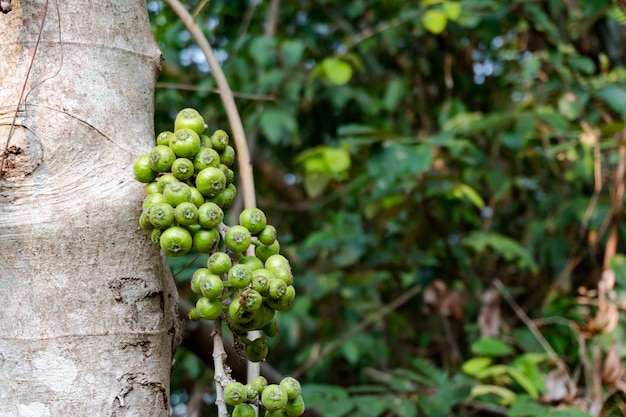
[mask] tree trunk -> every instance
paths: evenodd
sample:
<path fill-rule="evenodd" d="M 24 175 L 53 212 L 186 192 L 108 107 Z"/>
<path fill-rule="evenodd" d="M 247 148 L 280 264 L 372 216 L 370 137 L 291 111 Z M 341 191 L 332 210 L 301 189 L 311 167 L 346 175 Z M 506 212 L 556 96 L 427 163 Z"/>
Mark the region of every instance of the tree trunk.
<path fill-rule="evenodd" d="M 154 143 L 153 118 L 153 88 L 160 69 L 160 53 L 152 37 L 144 0 L 93 1 L 81 0 L 13 0 L 13 11 L 0 16 L 0 158 L 5 155 L 0 181 L 0 417 L 31 416 L 167 416 L 172 355 L 177 339 L 176 291 L 164 258 L 150 242 L 149 235 L 138 227 L 142 196 L 142 185 L 134 180 L 132 165 L 138 155 L 148 151 Z"/>

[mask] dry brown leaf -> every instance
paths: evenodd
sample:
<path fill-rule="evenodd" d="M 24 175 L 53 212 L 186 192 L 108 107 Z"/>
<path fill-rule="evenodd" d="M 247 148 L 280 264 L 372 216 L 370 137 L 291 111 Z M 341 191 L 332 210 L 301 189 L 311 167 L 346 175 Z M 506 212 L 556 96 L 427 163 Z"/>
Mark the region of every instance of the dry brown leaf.
<path fill-rule="evenodd" d="M 481 299 L 483 303 L 478 318 L 478 324 L 481 337 L 496 337 L 499 333 L 501 316 L 500 301 L 500 296 L 497 290 L 493 288 L 491 288 L 484 293 Z"/>
<path fill-rule="evenodd" d="M 463 296 L 457 290 L 445 295 L 441 303 L 440 310 L 440 314 L 445 317 L 455 320 L 464 321 L 464 311 L 465 301 Z"/>
<path fill-rule="evenodd" d="M 544 403 L 553 403 L 570 402 L 573 398 L 573 394 L 569 392 L 568 385 L 569 378 L 567 372 L 561 369 L 553 369 L 544 379 L 546 391 L 542 396 L 540 400 Z"/>
<path fill-rule="evenodd" d="M 437 314 L 439 314 L 440 309 L 443 298 L 448 294 L 447 286 L 442 280 L 436 280 L 431 282 L 428 286 L 424 291 L 423 298 L 424 302 L 428 307 L 430 312 Z"/>
<path fill-rule="evenodd" d="M 621 379 L 625 372 L 625 369 L 622 362 L 618 352 L 617 347 L 615 343 L 613 343 L 608 351 L 604 361 L 602 375 L 602 381 L 607 384 L 614 385 Z"/>

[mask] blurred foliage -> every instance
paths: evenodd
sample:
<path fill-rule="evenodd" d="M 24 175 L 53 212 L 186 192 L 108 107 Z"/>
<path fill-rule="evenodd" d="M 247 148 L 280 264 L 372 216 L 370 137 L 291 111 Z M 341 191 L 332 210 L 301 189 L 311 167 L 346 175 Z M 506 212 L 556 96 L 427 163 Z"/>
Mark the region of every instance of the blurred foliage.
<path fill-rule="evenodd" d="M 621 324 L 610 328 L 597 317 L 602 298 L 593 294 L 606 266 L 616 271 L 616 284 L 608 289 L 614 314 L 621 310 L 626 284 L 625 228 L 620 222 L 622 201 L 613 201 L 623 183 L 621 146 L 626 134 L 626 6 L 622 0 L 593 0 L 528 2 L 523 0 L 313 1 L 211 0 L 199 11 L 198 18 L 234 91 L 253 154 L 259 205 L 278 229 L 283 249 L 295 268 L 298 296 L 293 310 L 281 317 L 281 333 L 271 345 L 269 362 L 283 372 L 303 371 L 307 401 L 328 416 L 361 415 L 435 416 L 506 415 L 512 416 L 587 415 L 582 409 L 598 413 L 589 373 L 602 371 L 599 361 L 625 330 Z M 230 129 L 206 61 L 182 24 L 163 1 L 147 1 L 154 32 L 165 59 L 156 95 L 156 130 L 166 130 L 181 107 L 196 107 L 212 128 Z M 492 338 L 481 338 L 480 313 L 486 311 L 485 293 L 500 279 L 515 302 L 539 330 L 529 327 L 509 301 L 491 312 L 500 322 Z M 538 401 L 555 390 L 545 382 L 556 364 L 545 350 L 549 345 L 573 374 L 579 391 L 548 401 Z M 604 383 L 604 413 L 625 413 L 619 384 Z M 190 381 L 203 373 L 184 366 L 177 368 L 174 389 L 190 389 Z M 416 285 L 423 291 L 384 315 L 380 312 Z M 183 298 L 189 295 L 184 259 L 175 265 Z M 366 318 L 379 316 L 374 324 L 350 338 L 344 336 Z M 339 341 L 337 349 L 317 358 L 326 345 Z M 617 247 L 606 245 L 614 231 Z M 190 11 L 201 2 L 186 0 Z M 626 347 L 618 343 L 619 354 L 626 354 Z M 539 344 L 537 330 L 546 338 Z"/>

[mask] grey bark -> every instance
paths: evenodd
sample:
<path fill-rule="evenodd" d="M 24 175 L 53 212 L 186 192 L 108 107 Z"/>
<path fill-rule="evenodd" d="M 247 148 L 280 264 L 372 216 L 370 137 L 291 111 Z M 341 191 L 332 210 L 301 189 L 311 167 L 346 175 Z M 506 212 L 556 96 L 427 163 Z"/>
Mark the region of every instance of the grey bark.
<path fill-rule="evenodd" d="M 167 416 L 172 355 L 177 341 L 176 291 L 164 258 L 150 242 L 148 234 L 137 226 L 143 187 L 133 179 L 132 161 L 153 146 L 153 89 L 160 67 L 160 53 L 152 37 L 145 1 L 26 0 L 12 1 L 12 11 L 0 15 L 0 159 L 4 150 L 5 159 L 0 181 L 0 417 L 29 416 Z M 15 129 L 11 129 L 16 111 Z"/>

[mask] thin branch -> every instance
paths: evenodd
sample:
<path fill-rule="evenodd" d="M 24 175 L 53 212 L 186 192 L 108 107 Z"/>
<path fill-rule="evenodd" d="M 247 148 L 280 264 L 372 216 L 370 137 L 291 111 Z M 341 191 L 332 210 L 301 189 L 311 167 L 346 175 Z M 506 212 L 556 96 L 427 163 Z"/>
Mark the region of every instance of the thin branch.
<path fill-rule="evenodd" d="M 315 355 L 310 356 L 308 360 L 294 371 L 292 375 L 296 378 L 308 370 L 318 362 L 369 326 L 375 322 L 381 319 L 407 302 L 421 290 L 421 286 L 417 285 L 410 288 L 389 304 L 382 308 L 376 313 L 371 315 L 347 332 L 343 334 L 341 338 L 337 339 L 330 343 Z"/>
<path fill-rule="evenodd" d="M 199 91 L 212 93 L 219 94 L 220 90 L 216 88 L 207 87 L 191 85 L 189 84 L 180 83 L 156 82 L 156 88 L 161 88 L 182 90 L 187 91 Z M 276 101 L 276 97 L 271 95 L 249 94 L 251 93 L 232 92 L 233 96 L 239 98 L 252 100 L 259 101 Z"/>
<path fill-rule="evenodd" d="M 493 282 L 495 286 L 506 301 L 516 314 L 528 328 L 538 342 L 546 352 L 557 367 L 567 375 L 570 392 L 575 392 L 576 386 L 572 378 L 566 365 L 544 337 L 536 325 L 527 315 L 515 301 L 505 287 L 500 279 L 496 278 Z"/>
<path fill-rule="evenodd" d="M 230 88 L 227 80 L 214 54 L 211 46 L 201 29 L 194 21 L 192 17 L 179 0 L 167 0 L 168 5 L 173 9 L 197 43 L 204 54 L 212 74 L 217 84 L 221 100 L 224 106 L 231 129 L 235 144 L 239 168 L 240 179 L 242 184 L 242 193 L 245 207 L 256 207 L 256 198 L 254 186 L 254 181 L 251 160 L 240 115 L 237 109 L 233 94 Z"/>

